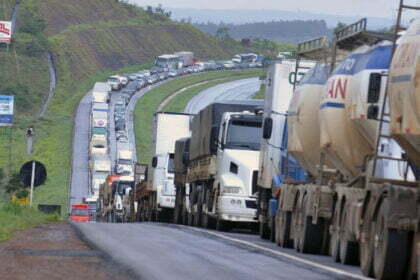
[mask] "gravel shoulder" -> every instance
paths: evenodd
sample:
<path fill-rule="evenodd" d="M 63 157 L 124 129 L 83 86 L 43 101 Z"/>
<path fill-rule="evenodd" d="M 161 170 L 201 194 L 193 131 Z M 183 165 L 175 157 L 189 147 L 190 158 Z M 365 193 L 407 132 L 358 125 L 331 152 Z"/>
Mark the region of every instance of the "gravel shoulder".
<path fill-rule="evenodd" d="M 0 279 L 4 280 L 25 279 L 37 280 L 54 279 L 94 279 L 103 280 L 120 279 L 125 280 L 136 279 L 131 272 L 131 271 L 113 262 L 111 258 L 106 254 L 98 250 L 82 239 L 81 234 L 71 225 L 67 223 L 55 223 L 41 226 L 17 232 L 12 239 L 6 242 L 0 243 Z"/>

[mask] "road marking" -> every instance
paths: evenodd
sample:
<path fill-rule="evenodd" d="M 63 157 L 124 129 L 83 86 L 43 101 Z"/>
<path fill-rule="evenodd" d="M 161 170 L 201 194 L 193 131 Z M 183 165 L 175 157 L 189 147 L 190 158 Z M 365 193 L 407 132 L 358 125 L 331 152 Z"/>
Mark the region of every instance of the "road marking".
<path fill-rule="evenodd" d="M 246 241 L 234 238 L 218 233 L 204 230 L 192 227 L 188 227 L 189 229 L 218 237 L 227 240 L 244 245 L 257 249 L 268 252 L 272 254 L 287 258 L 287 259 L 307 265 L 316 268 L 330 272 L 353 279 L 362 280 L 371 280 L 373 279 L 360 275 L 355 275 L 349 272 L 324 265 L 308 260 L 292 255 L 282 252 L 278 251 L 262 246 Z"/>

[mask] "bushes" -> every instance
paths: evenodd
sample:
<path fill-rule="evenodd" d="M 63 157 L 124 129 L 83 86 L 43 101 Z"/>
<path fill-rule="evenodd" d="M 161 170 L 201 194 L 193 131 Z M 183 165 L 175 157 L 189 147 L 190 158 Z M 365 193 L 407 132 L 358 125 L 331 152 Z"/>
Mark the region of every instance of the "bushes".
<path fill-rule="evenodd" d="M 12 233 L 16 231 L 35 226 L 42 224 L 56 222 L 60 221 L 60 217 L 56 214 L 52 215 L 48 215 L 41 212 L 33 208 L 21 206 L 15 203 L 7 203 L 0 206 L 0 242 L 9 239 Z"/>

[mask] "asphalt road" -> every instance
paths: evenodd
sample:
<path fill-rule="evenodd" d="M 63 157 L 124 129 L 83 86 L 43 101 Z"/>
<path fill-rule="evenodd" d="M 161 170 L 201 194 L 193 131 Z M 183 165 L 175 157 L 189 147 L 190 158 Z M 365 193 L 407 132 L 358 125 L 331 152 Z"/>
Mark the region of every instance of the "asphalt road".
<path fill-rule="evenodd" d="M 208 105 L 215 101 L 226 100 L 237 100 L 250 99 L 260 88 L 260 82 L 258 78 L 251 78 L 247 79 L 239 80 L 218 85 L 207 89 L 203 91 L 191 99 L 187 105 L 184 112 L 191 114 L 195 114 Z"/>
<path fill-rule="evenodd" d="M 114 257 L 119 262 L 124 264 L 142 279 L 157 279 L 161 280 L 168 279 L 236 279 L 241 280 L 254 279 L 287 279 L 312 280 L 347 279 L 343 277 L 324 270 L 318 269 L 302 263 L 293 261 L 280 256 L 276 256 L 260 250 L 201 232 L 197 231 L 185 226 L 179 226 L 167 224 L 147 223 L 123 224 L 99 223 L 95 224 L 81 224 L 77 227 L 87 236 L 92 243 Z"/>
<path fill-rule="evenodd" d="M 89 196 L 89 171 L 88 167 L 89 155 L 88 151 L 89 145 L 89 136 L 90 120 L 91 104 L 92 96 L 90 91 L 83 97 L 78 106 L 74 122 L 73 152 L 72 159 L 72 170 L 70 194 L 70 204 L 82 202 L 83 198 Z"/>

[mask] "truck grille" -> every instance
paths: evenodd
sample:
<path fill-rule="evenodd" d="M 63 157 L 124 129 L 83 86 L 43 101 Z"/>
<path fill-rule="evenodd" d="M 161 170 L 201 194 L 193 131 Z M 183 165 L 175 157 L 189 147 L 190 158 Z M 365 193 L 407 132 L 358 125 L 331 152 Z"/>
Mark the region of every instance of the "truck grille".
<path fill-rule="evenodd" d="M 253 171 L 252 182 L 252 194 L 255 194 L 257 191 L 257 185 L 258 175 L 258 171 Z"/>
<path fill-rule="evenodd" d="M 246 200 L 245 203 L 247 208 L 249 208 L 256 209 L 257 207 L 256 201 L 252 200 Z"/>

